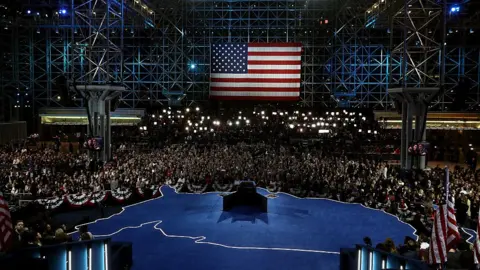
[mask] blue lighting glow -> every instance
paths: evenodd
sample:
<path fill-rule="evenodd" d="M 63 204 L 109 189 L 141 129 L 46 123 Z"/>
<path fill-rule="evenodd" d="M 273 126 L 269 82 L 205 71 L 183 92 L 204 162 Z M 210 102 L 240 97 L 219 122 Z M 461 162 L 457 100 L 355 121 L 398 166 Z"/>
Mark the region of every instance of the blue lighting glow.
<path fill-rule="evenodd" d="M 460 7 L 458 6 L 453 6 L 452 8 L 451 6 L 450 12 L 452 13 L 456 13 L 460 11 Z"/>
<path fill-rule="evenodd" d="M 27 10 L 26 14 L 27 12 L 27 14 L 31 14 L 31 10 Z"/>
<path fill-rule="evenodd" d="M 63 15 L 65 15 L 67 13 L 66 9 L 61 9 L 59 13 Z"/>
<path fill-rule="evenodd" d="M 190 64 L 190 68 L 193 69 L 195 69 L 196 68 L 196 64 Z"/>

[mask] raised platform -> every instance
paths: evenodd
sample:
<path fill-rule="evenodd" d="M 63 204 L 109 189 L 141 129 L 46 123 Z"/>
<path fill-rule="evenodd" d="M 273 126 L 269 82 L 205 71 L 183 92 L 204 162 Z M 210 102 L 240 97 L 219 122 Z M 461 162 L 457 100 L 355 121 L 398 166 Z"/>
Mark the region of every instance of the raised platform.
<path fill-rule="evenodd" d="M 239 184 L 236 192 L 223 197 L 223 211 L 228 211 L 232 210 L 235 206 L 252 206 L 257 208 L 263 212 L 268 212 L 268 199 L 264 196 L 257 193 L 255 183 L 252 181 L 244 181 Z"/>

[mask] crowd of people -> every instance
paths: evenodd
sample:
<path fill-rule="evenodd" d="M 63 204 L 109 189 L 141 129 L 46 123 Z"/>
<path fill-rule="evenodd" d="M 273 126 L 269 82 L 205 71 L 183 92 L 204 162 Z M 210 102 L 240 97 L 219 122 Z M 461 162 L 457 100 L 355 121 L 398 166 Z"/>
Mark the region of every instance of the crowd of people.
<path fill-rule="evenodd" d="M 55 229 L 53 228 L 51 224 L 47 223 L 38 224 L 34 226 L 28 227 L 23 220 L 17 220 L 15 223 L 12 250 L 16 251 L 25 248 L 41 247 L 47 245 L 61 244 L 76 241 L 87 241 L 93 239 L 93 235 L 88 231 L 88 227 L 86 225 L 79 227 L 79 235 L 78 239 L 73 239 L 71 235 L 67 234 L 67 229 L 65 225 L 62 225 Z"/>
<path fill-rule="evenodd" d="M 216 183 L 221 186 L 230 185 L 237 179 L 250 179 L 272 192 L 286 192 L 301 197 L 319 197 L 360 204 L 396 215 L 416 228 L 420 236 L 419 240 L 407 239 L 403 245 L 397 246 L 390 240 L 380 244 L 377 248 L 421 259 L 420 244 L 427 241 L 430 232 L 434 204 L 440 204 L 444 195 L 445 170 L 441 168 L 403 171 L 385 161 L 381 154 L 398 155 L 397 145 L 391 142 L 399 135 L 392 132 L 382 132 L 377 123 L 366 113 L 341 111 L 319 113 L 260 109 L 248 112 L 237 111 L 233 114 L 206 115 L 195 108 L 179 111 L 166 109 L 150 116 L 141 124 L 138 135 L 149 143 L 146 147 L 139 147 L 144 144 L 124 139 L 132 137 L 118 132 L 112 160 L 104 164 L 97 164 L 88 150 L 59 151 L 58 147 L 41 146 L 31 149 L 22 145 L 6 147 L 0 151 L 0 189 L 13 195 L 28 193 L 36 199 L 64 196 L 68 194 L 87 194 L 116 188 L 139 189 L 166 184 L 177 186 L 180 182 L 203 187 Z M 476 171 L 459 167 L 450 173 L 450 193 L 455 200 L 458 224 L 468 227 L 477 217 L 480 205 L 480 187 Z M 53 235 L 57 240 L 57 234 L 46 226 L 24 236 L 27 243 L 36 243 Z M 64 240 L 61 231 L 57 230 L 59 242 Z M 465 245 L 459 245 L 459 249 L 464 249 Z"/>

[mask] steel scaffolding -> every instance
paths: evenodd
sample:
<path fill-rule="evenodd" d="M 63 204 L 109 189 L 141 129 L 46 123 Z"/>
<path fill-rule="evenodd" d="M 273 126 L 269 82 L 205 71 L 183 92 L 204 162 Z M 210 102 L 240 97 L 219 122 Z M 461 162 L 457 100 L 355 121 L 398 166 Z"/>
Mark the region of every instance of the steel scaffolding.
<path fill-rule="evenodd" d="M 380 110 L 391 110 L 392 98 L 388 96 L 388 88 L 406 84 L 410 87 L 435 87 L 440 84 L 442 72 L 441 65 L 442 54 L 439 33 L 442 29 L 441 17 L 444 7 L 433 0 L 387 0 L 369 1 L 347 0 L 269 0 L 255 1 L 171 0 L 154 2 L 149 8 L 139 0 L 112 1 L 69 0 L 67 6 L 63 6 L 69 13 L 63 16 L 54 12 L 50 16 L 14 17 L 3 21 L 0 30 L 1 65 L 0 72 L 1 102 L 34 107 L 32 113 L 40 107 L 62 106 L 58 86 L 63 77 L 82 84 L 119 83 L 129 90 L 122 94 L 122 107 L 139 107 L 158 102 L 165 103 L 172 91 L 184 93 L 188 102 L 207 101 L 209 96 L 210 44 L 220 42 L 299 42 L 303 44 L 301 104 L 311 106 L 371 107 Z M 470 40 L 478 36 L 474 29 L 479 19 L 476 14 L 459 15 L 457 20 L 452 14 L 448 14 L 444 77 L 446 94 L 434 102 L 432 110 L 448 110 L 459 81 L 465 78 L 468 82 L 467 102 L 470 109 L 477 109 L 480 102 L 480 56 L 479 47 L 466 46 Z M 59 10 L 58 2 L 52 0 L 49 4 L 52 10 Z M 75 104 L 82 106 L 82 100 L 78 99 Z M 29 0 L 33 10 L 35 0 Z"/>

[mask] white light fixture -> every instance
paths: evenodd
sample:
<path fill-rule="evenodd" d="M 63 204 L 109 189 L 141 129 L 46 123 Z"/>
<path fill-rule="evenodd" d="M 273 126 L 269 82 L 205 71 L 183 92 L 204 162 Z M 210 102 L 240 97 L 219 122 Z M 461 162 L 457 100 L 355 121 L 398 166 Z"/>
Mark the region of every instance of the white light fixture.
<path fill-rule="evenodd" d="M 361 252 L 361 249 L 358 249 L 357 256 L 357 269 L 361 269 L 361 254 L 362 256 Z"/>
<path fill-rule="evenodd" d="M 92 270 L 92 249 L 90 248 L 88 248 L 88 270 Z"/>
<path fill-rule="evenodd" d="M 67 270 L 72 270 L 72 261 L 71 250 L 68 250 L 68 256 L 67 261 L 68 259 L 67 266 Z"/>
<path fill-rule="evenodd" d="M 373 270 L 373 253 L 371 250 L 369 253 L 369 270 Z"/>
<path fill-rule="evenodd" d="M 108 259 L 108 246 L 106 242 L 104 245 L 104 270 L 108 270 L 108 264 L 109 266 Z"/>

